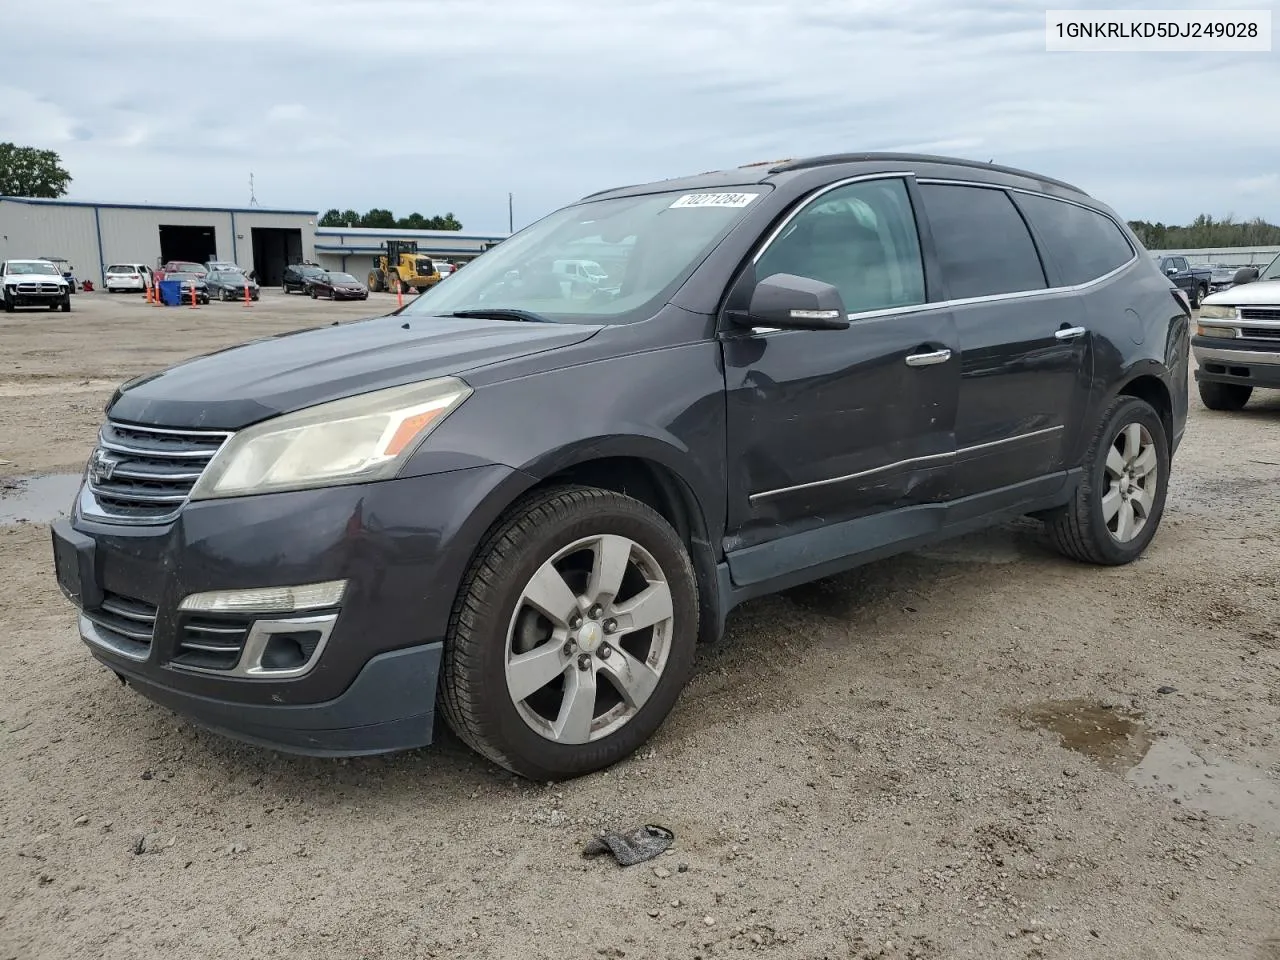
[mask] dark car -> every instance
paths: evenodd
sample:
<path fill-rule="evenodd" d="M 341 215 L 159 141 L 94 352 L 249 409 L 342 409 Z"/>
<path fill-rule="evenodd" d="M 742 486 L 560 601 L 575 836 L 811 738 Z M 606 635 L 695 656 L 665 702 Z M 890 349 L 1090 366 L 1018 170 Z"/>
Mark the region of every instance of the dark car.
<path fill-rule="evenodd" d="M 168 275 L 165 279 L 171 281 L 175 280 L 180 282 L 181 299 L 184 305 L 191 303 L 194 288 L 196 302 L 200 304 L 208 304 L 210 300 L 210 295 L 207 283 L 207 276 L 189 272 L 176 272 Z"/>
<path fill-rule="evenodd" d="M 308 292 L 310 282 L 324 273 L 324 269 L 316 264 L 308 263 L 290 264 L 285 270 L 282 282 L 282 289 L 285 294 L 296 292 L 304 293 Z"/>
<path fill-rule="evenodd" d="M 432 742 L 437 710 L 471 747 L 529 778 L 559 780 L 602 768 L 631 753 L 658 730 L 692 671 L 696 642 L 717 639 L 729 611 L 744 601 L 1025 514 L 1043 520 L 1057 549 L 1078 562 L 1123 566 L 1141 556 L 1157 531 L 1188 408 L 1189 306 L 1115 212 L 1073 186 L 1001 166 L 911 155 L 857 154 L 745 168 L 596 193 L 534 223 L 391 315 L 255 341 L 127 382 L 113 396 L 72 515 L 52 526 L 58 583 L 80 609 L 79 630 L 92 654 L 140 693 L 219 732 L 291 752 L 351 755 L 417 747 Z M 608 264 L 617 285 L 567 294 L 553 263 L 575 257 Z"/>
<path fill-rule="evenodd" d="M 208 294 L 212 298 L 223 300 L 243 300 L 247 287 L 251 300 L 257 301 L 260 297 L 260 288 L 256 281 L 250 279 L 240 272 L 227 270 L 216 270 L 210 272 L 205 279 Z"/>
<path fill-rule="evenodd" d="M 309 287 L 311 298 L 324 297 L 335 300 L 352 299 L 367 300 L 369 295 L 367 287 L 351 274 L 337 272 L 325 272 L 311 280 Z"/>
<path fill-rule="evenodd" d="M 1213 273 L 1211 269 L 1190 264 L 1185 256 L 1166 256 L 1159 259 L 1159 267 L 1176 285 L 1186 293 L 1193 307 L 1198 307 L 1201 301 L 1213 291 Z"/>

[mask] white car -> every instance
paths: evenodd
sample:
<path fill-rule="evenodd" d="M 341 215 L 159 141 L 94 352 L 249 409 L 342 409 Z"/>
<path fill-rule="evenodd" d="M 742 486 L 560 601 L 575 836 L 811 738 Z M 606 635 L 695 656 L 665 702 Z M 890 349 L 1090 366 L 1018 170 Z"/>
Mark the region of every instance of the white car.
<path fill-rule="evenodd" d="M 70 285 L 53 262 L 37 259 L 24 260 L 14 259 L 0 264 L 0 294 L 5 312 L 11 313 L 19 307 L 32 306 L 67 312 L 71 310 Z"/>
<path fill-rule="evenodd" d="M 109 293 L 113 293 L 121 291 L 143 291 L 147 285 L 154 283 L 150 270 L 145 264 L 137 263 L 126 263 L 109 265 L 104 272 L 104 286 Z"/>
<path fill-rule="evenodd" d="M 1196 377 L 1201 398 L 1207 407 L 1216 410 L 1238 410 L 1244 407 L 1255 388 L 1280 389 L 1280 255 L 1259 273 L 1253 268 L 1230 288 L 1210 295 L 1201 302 L 1192 349 L 1197 364 Z"/>

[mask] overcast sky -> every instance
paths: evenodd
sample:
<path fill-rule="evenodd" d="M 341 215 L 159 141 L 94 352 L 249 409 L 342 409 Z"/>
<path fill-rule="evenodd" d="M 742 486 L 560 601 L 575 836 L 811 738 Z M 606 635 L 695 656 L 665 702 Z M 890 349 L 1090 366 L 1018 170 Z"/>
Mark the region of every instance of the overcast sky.
<path fill-rule="evenodd" d="M 453 212 L 470 231 L 506 230 L 508 190 L 514 193 L 516 227 L 597 189 L 766 160 L 849 150 L 906 150 L 941 153 L 1022 166 L 1081 185 L 1128 217 L 1184 223 L 1199 212 L 1280 218 L 1280 49 L 1268 54 L 1045 53 L 1044 6 L 1022 0 L 479 0 L 227 0 L 160 4 L 138 0 L 64 0 L 53 5 L 7 3 L 0 69 L 0 138 L 57 150 L 74 177 L 70 197 L 102 201 L 241 205 L 248 202 L 250 170 L 260 205 L 304 209 L 389 207 L 398 215 Z M 1276 7 L 1274 0 L 1217 3 L 1197 0 L 1194 7 Z M 1177 5 L 1126 0 L 1109 6 L 1157 8 Z M 1054 7 L 1097 8 L 1104 4 L 1060 2 Z"/>

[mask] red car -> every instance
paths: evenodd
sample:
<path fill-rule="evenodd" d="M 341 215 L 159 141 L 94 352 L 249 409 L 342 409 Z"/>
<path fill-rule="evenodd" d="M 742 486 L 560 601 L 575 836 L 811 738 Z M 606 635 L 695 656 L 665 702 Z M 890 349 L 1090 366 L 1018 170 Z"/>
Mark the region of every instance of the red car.
<path fill-rule="evenodd" d="M 340 272 L 325 272 L 311 278 L 308 286 L 311 297 L 315 299 L 324 296 L 332 300 L 354 299 L 367 300 L 369 295 L 367 287 L 352 275 Z"/>
<path fill-rule="evenodd" d="M 208 271 L 202 264 L 186 261 L 170 260 L 154 272 L 154 282 L 158 283 L 170 274 L 182 274 L 187 275 L 194 274 L 201 279 L 207 276 Z"/>

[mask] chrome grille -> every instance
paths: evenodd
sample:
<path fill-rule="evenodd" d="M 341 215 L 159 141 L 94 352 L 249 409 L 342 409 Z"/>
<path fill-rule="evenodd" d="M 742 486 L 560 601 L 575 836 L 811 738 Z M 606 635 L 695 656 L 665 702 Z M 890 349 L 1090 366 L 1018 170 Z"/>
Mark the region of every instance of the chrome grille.
<path fill-rule="evenodd" d="M 177 664 L 204 669 L 219 669 L 228 670 L 234 668 L 240 657 L 250 625 L 248 618 L 200 616 L 188 619 L 182 624 L 179 635 L 178 647 L 172 659 Z"/>
<path fill-rule="evenodd" d="M 131 523 L 158 523 L 167 521 L 177 514 L 204 470 L 229 436 L 229 432 L 180 430 L 139 426 L 109 421 L 100 430 L 99 443 L 86 469 L 87 488 L 97 506 L 96 514 L 108 519 Z"/>
<path fill-rule="evenodd" d="M 150 649 L 153 638 L 157 610 L 155 606 L 140 600 L 106 592 L 103 602 L 99 608 L 83 612 L 85 616 L 117 647 L 138 658 L 144 658 Z"/>
<path fill-rule="evenodd" d="M 1280 306 L 1272 307 L 1240 307 L 1239 314 L 1241 320 L 1252 321 L 1265 321 L 1280 322 Z"/>
<path fill-rule="evenodd" d="M 47 294 L 51 293 L 56 294 L 59 290 L 59 285 L 55 282 L 21 282 L 17 284 L 17 292 L 20 294 Z"/>
<path fill-rule="evenodd" d="M 1257 339 L 1280 340 L 1280 326 L 1275 327 L 1243 327 L 1241 330 L 1241 336 L 1245 338 Z"/>

